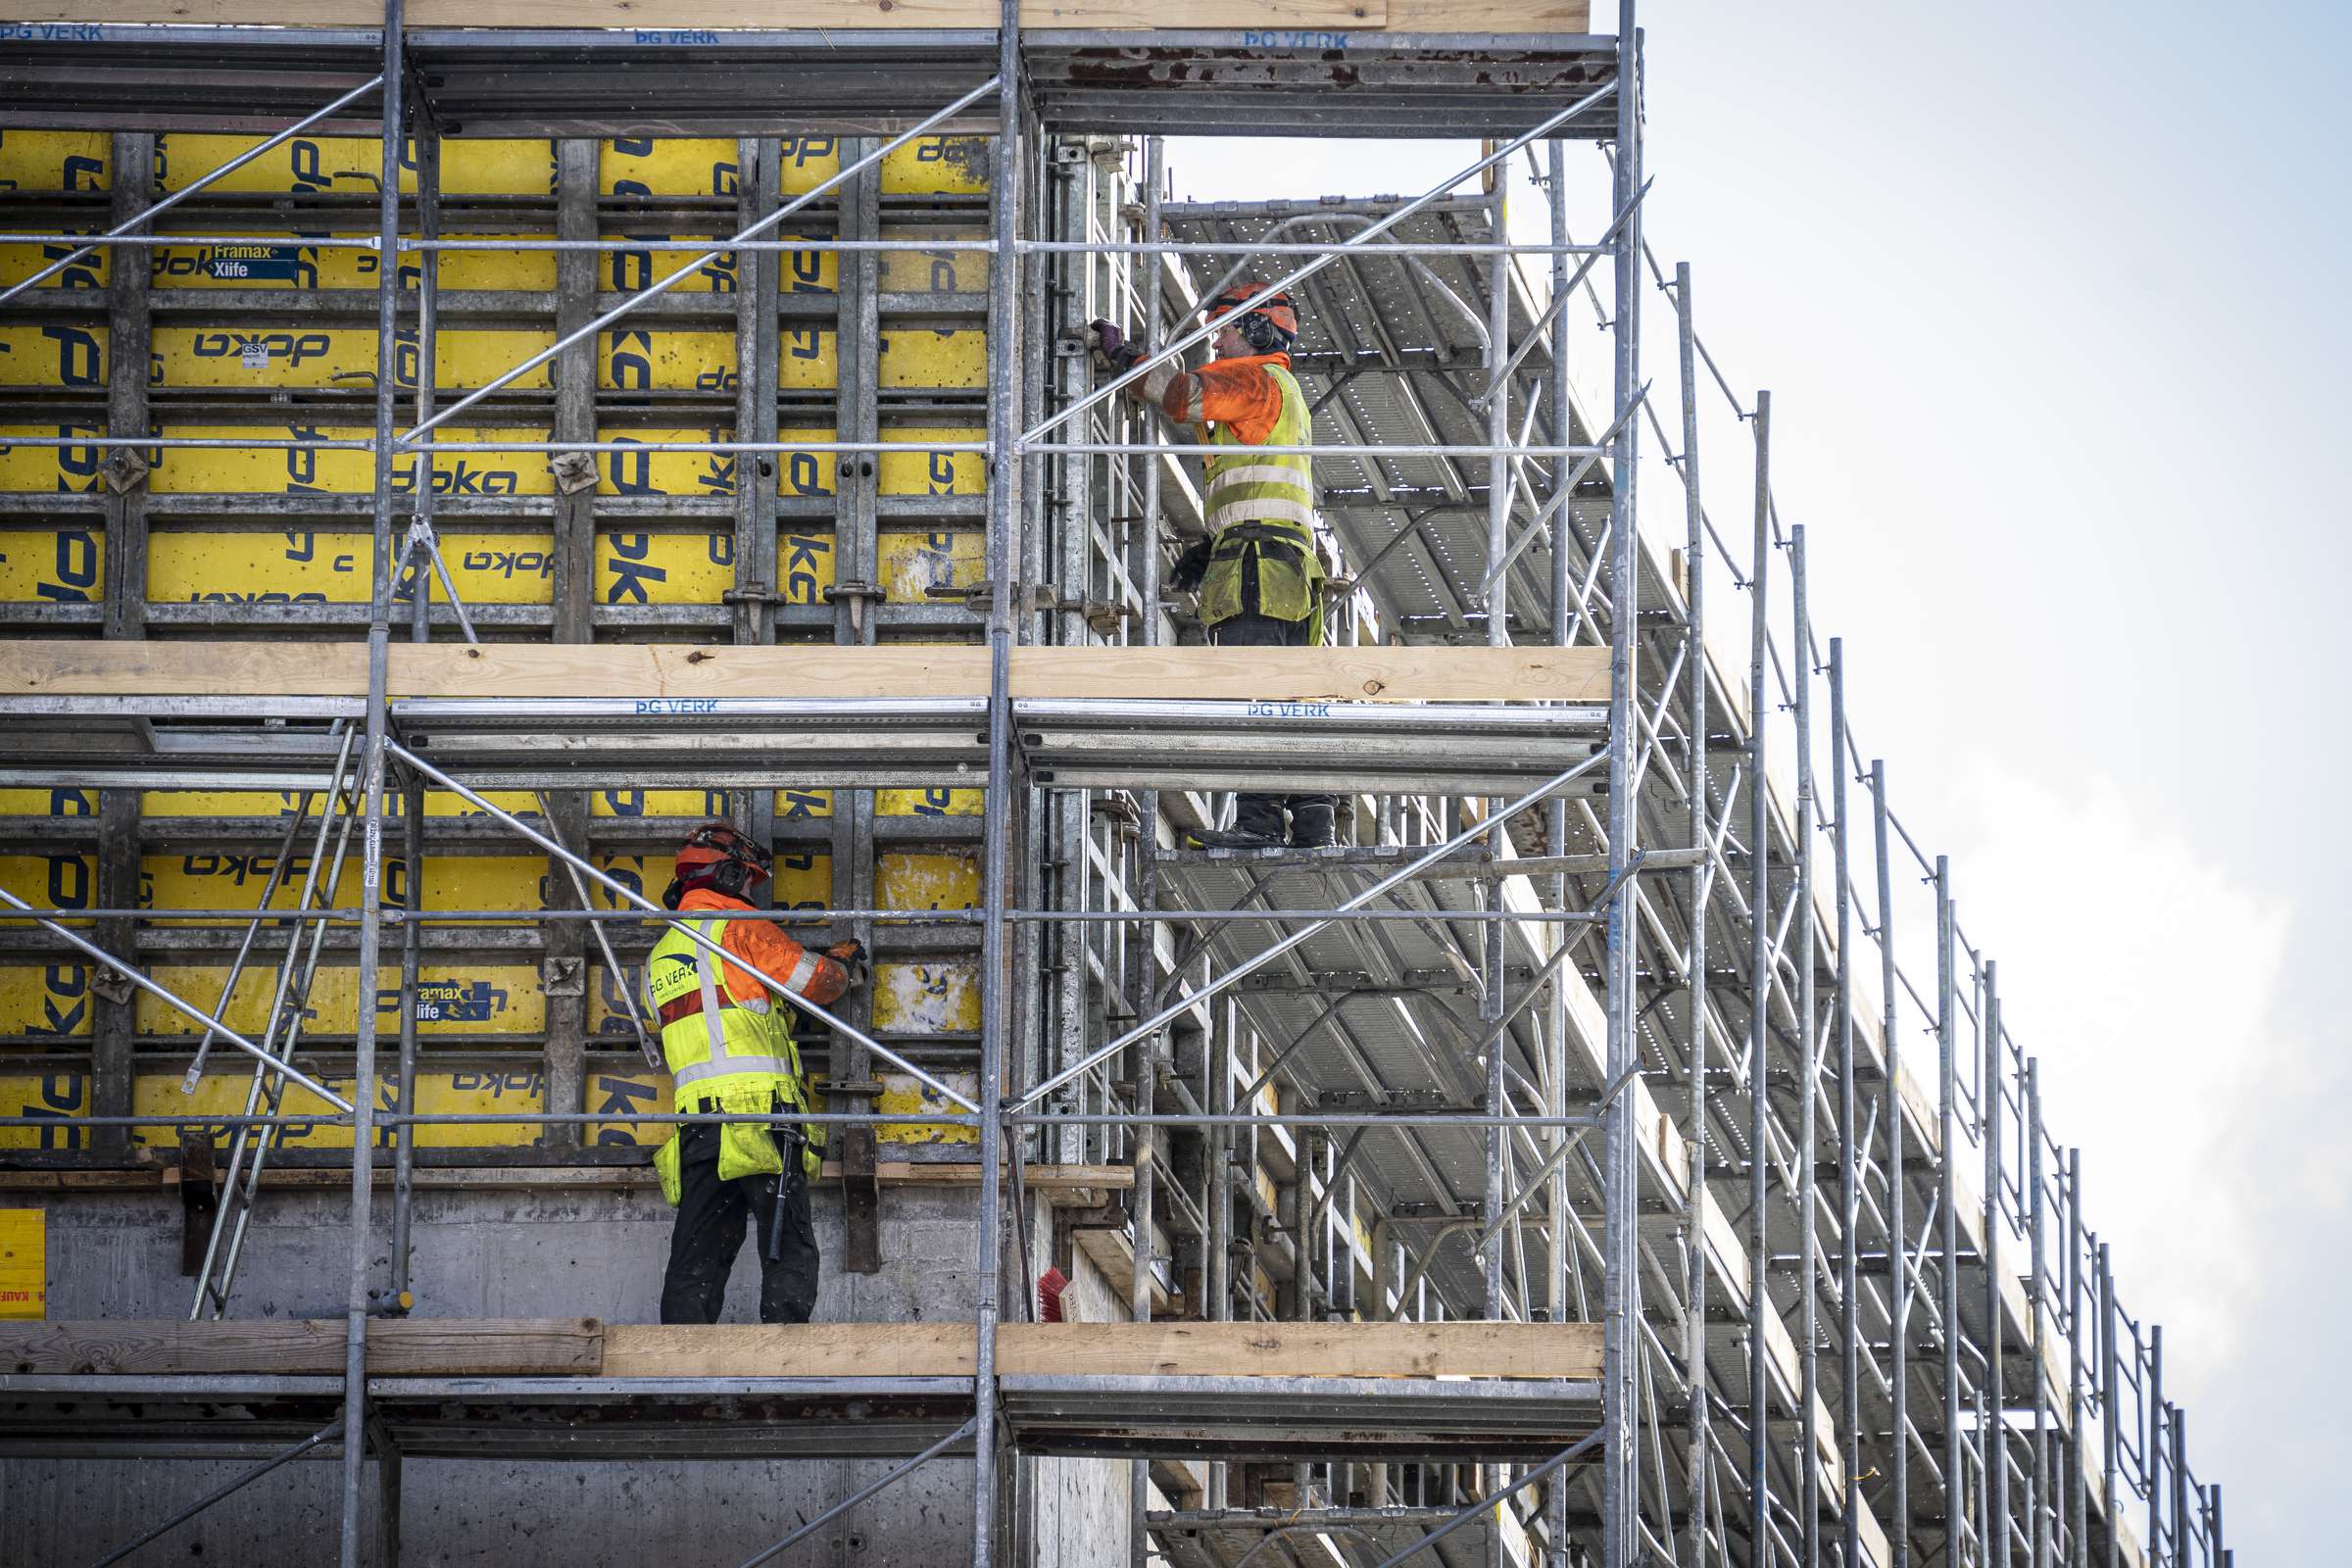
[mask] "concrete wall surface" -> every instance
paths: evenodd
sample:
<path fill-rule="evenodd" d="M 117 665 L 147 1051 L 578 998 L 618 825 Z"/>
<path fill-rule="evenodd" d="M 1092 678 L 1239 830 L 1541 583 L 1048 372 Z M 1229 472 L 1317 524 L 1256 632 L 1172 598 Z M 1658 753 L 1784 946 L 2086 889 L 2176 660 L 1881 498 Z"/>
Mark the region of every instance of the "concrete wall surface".
<path fill-rule="evenodd" d="M 408 1568 L 733 1567 L 892 1466 L 893 1460 L 588 1462 L 408 1459 L 404 1462 L 400 1563 Z M 616 1322 L 655 1322 L 671 1212 L 654 1191 L 434 1191 L 416 1196 L 414 1282 L 417 1317 L 594 1316 Z M 0 1566 L 82 1568 L 246 1469 L 252 1460 L 0 1458 Z M 181 1205 L 172 1194 L 46 1194 L 52 1319 L 184 1317 L 193 1283 L 179 1274 Z M 825 1268 L 815 1316 L 821 1321 L 968 1321 L 976 1314 L 972 1194 L 951 1190 L 895 1187 L 884 1194 L 884 1271 L 865 1277 Z M 335 1559 L 342 1466 L 331 1459 L 287 1464 L 125 1560 L 132 1565 L 313 1568 Z M 969 1458 L 943 1458 L 903 1480 L 773 1561 L 781 1568 L 944 1568 L 969 1559 L 971 1474 Z M 232 1302 L 231 1317 L 341 1317 L 349 1266 L 348 1198 L 332 1192 L 269 1193 L 257 1210 Z M 1024 1528 L 1009 1531 L 1044 1568 L 1126 1562 L 1128 1467 L 1123 1460 L 1028 1460 Z M 731 1282 L 723 1322 L 757 1322 L 758 1270 L 748 1244 Z M 1090 1319 L 1122 1315 L 1082 1257 L 1074 1303 Z M 839 1193 L 816 1194 L 816 1231 L 828 1260 L 842 1248 Z M 389 1250 L 390 1203 L 379 1201 L 374 1232 L 380 1254 Z M 367 1561 L 375 1563 L 371 1464 Z"/>

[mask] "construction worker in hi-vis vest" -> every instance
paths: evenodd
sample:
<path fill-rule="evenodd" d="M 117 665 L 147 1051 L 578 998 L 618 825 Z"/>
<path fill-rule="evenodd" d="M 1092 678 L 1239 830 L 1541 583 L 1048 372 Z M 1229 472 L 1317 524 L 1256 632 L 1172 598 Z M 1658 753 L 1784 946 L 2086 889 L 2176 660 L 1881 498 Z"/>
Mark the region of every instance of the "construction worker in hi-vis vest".
<path fill-rule="evenodd" d="M 819 1005 L 835 1002 L 853 982 L 865 955 L 855 940 L 812 954 L 758 913 L 747 896 L 770 877 L 771 854 L 722 821 L 697 827 L 681 847 L 663 903 L 725 952 L 721 958 L 671 924 L 647 960 L 645 989 L 658 1021 L 678 1113 L 768 1114 L 814 1109 L 791 1028 L 791 1005 L 749 970 L 726 960 L 735 956 Z M 808 1322 L 816 1298 L 819 1257 L 808 1187 L 821 1165 L 824 1137 L 821 1124 L 684 1123 L 655 1156 L 665 1199 L 677 1209 L 660 1308 L 662 1323 L 715 1323 L 749 1219 L 754 1223 L 761 1268 L 760 1320 L 767 1323 Z"/>
<path fill-rule="evenodd" d="M 1222 290 L 1203 306 L 1209 320 L 1222 323 L 1212 342 L 1216 358 L 1192 372 L 1171 361 L 1155 367 L 1129 389 L 1179 425 L 1196 427 L 1190 441 L 1225 449 L 1205 458 L 1202 504 L 1209 532 L 1179 559 L 1166 577 L 1171 589 L 1197 590 L 1199 611 L 1211 642 L 1220 646 L 1287 647 L 1321 644 L 1324 575 L 1317 553 L 1311 457 L 1302 452 L 1250 450 L 1311 446 L 1311 414 L 1289 363 L 1299 327 L 1292 296 L 1247 281 Z M 1239 794 L 1232 829 L 1195 831 L 1190 841 L 1203 848 L 1323 848 L 1335 840 L 1332 795 Z M 1095 320 L 1089 337 L 1102 365 L 1122 373 L 1147 356 L 1114 323 Z"/>

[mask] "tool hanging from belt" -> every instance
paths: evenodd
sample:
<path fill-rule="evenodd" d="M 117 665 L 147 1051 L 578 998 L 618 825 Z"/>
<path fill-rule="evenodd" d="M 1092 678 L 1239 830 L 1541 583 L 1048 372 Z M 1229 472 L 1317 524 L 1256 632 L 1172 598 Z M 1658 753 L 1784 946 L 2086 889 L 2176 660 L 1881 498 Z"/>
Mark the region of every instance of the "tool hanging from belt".
<path fill-rule="evenodd" d="M 806 1140 L 800 1129 L 780 1126 L 771 1129 L 779 1144 L 784 1167 L 775 1177 L 774 1200 L 762 1254 L 769 1263 L 782 1260 L 787 1205 L 805 1179 L 802 1152 Z"/>

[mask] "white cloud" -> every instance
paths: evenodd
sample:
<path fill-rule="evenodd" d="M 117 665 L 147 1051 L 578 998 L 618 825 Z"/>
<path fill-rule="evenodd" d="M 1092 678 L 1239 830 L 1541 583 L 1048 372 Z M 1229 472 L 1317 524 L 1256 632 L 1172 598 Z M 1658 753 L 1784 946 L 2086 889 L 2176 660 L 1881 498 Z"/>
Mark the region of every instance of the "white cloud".
<path fill-rule="evenodd" d="M 2282 1175 L 2272 1140 L 2280 1092 L 2306 1071 L 2278 1028 L 2292 910 L 2282 899 L 2260 892 L 2173 824 L 2150 820 L 2117 780 L 2092 776 L 2056 783 L 1982 760 L 1963 767 L 1940 813 L 1952 828 L 1954 879 L 1962 929 L 1999 967 L 2007 1030 L 2041 1065 L 2045 1121 L 2060 1143 L 2082 1148 L 2087 1222 L 2111 1242 L 2126 1310 L 2167 1325 L 2168 1388 L 2192 1404 L 2243 1354 L 2266 1296 L 2262 1200 Z M 2342 1198 L 2352 1168 L 2323 1145 L 2298 1162 L 2305 1193 Z"/>

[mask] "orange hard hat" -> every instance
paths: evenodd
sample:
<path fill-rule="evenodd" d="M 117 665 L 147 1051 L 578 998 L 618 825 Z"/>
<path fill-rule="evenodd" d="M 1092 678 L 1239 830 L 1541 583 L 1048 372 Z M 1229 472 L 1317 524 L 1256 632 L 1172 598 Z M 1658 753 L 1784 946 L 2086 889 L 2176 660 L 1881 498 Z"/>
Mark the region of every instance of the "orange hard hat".
<path fill-rule="evenodd" d="M 708 873 L 715 865 L 731 861 L 744 866 L 753 884 L 768 879 L 771 873 L 772 854 L 725 821 L 711 821 L 699 826 L 688 835 L 677 855 L 674 874 L 683 881 Z"/>
<path fill-rule="evenodd" d="M 1295 341 L 1298 332 L 1298 320 L 1293 296 L 1286 290 L 1269 293 L 1263 283 L 1249 281 L 1231 285 L 1206 302 L 1202 307 L 1209 320 L 1215 321 L 1238 310 L 1245 312 L 1245 322 L 1250 316 L 1261 316 L 1287 338 Z"/>

